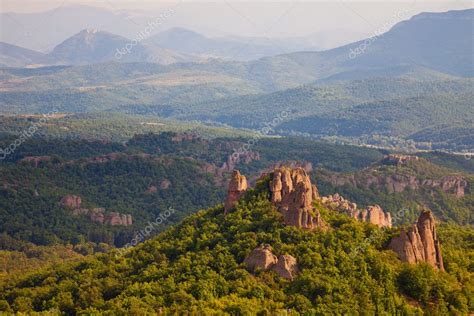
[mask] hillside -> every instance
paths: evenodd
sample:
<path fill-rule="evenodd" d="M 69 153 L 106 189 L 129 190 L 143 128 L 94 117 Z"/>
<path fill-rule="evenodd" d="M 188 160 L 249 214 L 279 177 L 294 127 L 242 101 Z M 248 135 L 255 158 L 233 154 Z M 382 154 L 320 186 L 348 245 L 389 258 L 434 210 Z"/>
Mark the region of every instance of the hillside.
<path fill-rule="evenodd" d="M 332 173 L 322 170 L 316 176 L 319 185 L 323 194 L 333 194 L 337 192 L 346 198 L 364 206 L 374 203 L 384 206 L 384 210 L 394 213 L 401 210 L 412 215 L 406 217 L 408 222 L 412 221 L 421 207 L 428 207 L 435 213 L 438 218 L 444 221 L 452 221 L 464 224 L 473 224 L 472 209 L 474 208 L 473 189 L 474 178 L 472 174 L 458 172 L 433 164 L 425 159 L 414 156 L 402 156 L 392 155 L 393 159 L 386 158 L 364 169 L 350 173 Z M 406 157 L 410 160 L 401 162 L 398 157 Z"/>
<path fill-rule="evenodd" d="M 169 49 L 177 52 L 205 57 L 209 57 L 241 61 L 248 61 L 258 59 L 263 57 L 304 50 L 320 50 L 312 44 L 309 38 L 270 39 L 268 38 L 231 36 L 223 37 L 208 37 L 193 31 L 183 28 L 175 27 L 154 35 L 146 39 L 146 43 L 152 46 Z"/>
<path fill-rule="evenodd" d="M 103 313 L 124 314 L 145 313 L 251 314 L 266 313 L 274 314 L 285 312 L 294 315 L 301 313 L 335 313 L 349 314 L 354 312 L 419 314 L 423 312 L 440 315 L 448 313 L 466 314 L 474 308 L 472 300 L 472 274 L 469 270 L 469 260 L 473 255 L 469 245 L 473 230 L 450 225 L 438 226 L 444 257 L 445 272 L 425 263 L 415 265 L 403 264 L 392 251 L 387 249 L 387 244 L 397 231 L 378 228 L 314 204 L 329 229 L 308 230 L 285 224 L 281 214 L 270 200 L 269 177 L 258 183 L 255 189 L 250 189 L 235 207 L 225 215 L 221 205 L 188 217 L 180 224 L 152 239 L 125 251 L 118 251 L 86 258 L 82 260 L 6 280 L 1 284 L 0 307 L 3 311 L 39 312 L 56 311 L 67 313 Z M 273 253 L 279 255 L 278 261 L 285 260 L 286 265 L 274 269 L 252 268 L 253 262 L 258 266 L 272 266 Z M 263 257 L 253 257 L 260 252 Z"/>
<path fill-rule="evenodd" d="M 377 203 L 385 210 L 394 213 L 403 210 L 412 215 L 402 222 L 409 222 L 424 205 L 430 207 L 438 218 L 460 224 L 472 223 L 470 212 L 472 205 L 472 174 L 465 170 L 472 170 L 472 163 L 463 159 L 457 162 L 452 155 L 424 155 L 440 164 L 449 163 L 455 170 L 445 168 L 422 159 L 413 166 L 394 167 L 381 164 L 386 152 L 374 149 L 333 144 L 299 138 L 263 138 L 247 149 L 248 140 L 243 133 L 241 138 L 222 137 L 227 131 L 198 129 L 184 134 L 171 132 L 137 135 L 128 139 L 123 137 L 128 133 L 127 124 L 122 121 L 104 121 L 109 130 L 98 139 L 94 139 L 96 130 L 102 128 L 93 121 L 101 118 L 86 118 L 89 125 L 82 126 L 82 121 L 64 120 L 56 127 L 50 126 L 52 133 L 30 139 L 9 155 L 2 152 L 0 163 L 0 196 L 0 231 L 17 240 L 23 240 L 42 245 L 70 243 L 76 245 L 86 242 L 103 243 L 120 246 L 138 229 L 170 207 L 176 210 L 157 231 L 177 223 L 183 218 L 198 210 L 223 201 L 225 183 L 235 168 L 249 175 L 249 183 L 254 184 L 260 174 L 280 165 L 302 166 L 308 171 L 313 170 L 312 178 L 325 195 L 338 193 L 363 207 Z M 0 140 L 0 148 L 5 148 L 14 141 L 13 134 Z M 17 126 L 8 121 L 8 128 L 16 128 L 21 131 L 31 124 L 32 117 L 27 125 Z M 130 216 L 132 221 L 117 219 L 123 215 Z M 432 182 L 428 187 L 420 184 L 428 179 Z M 60 201 L 73 201 L 80 197 L 81 203 Z M 121 142 L 106 140 L 109 133 L 111 138 Z M 66 132 L 62 131 L 65 126 L 70 129 Z M 355 182 L 361 185 L 350 186 Z"/>
<path fill-rule="evenodd" d="M 41 53 L 31 50 L 6 43 L 0 41 L 0 67 L 22 67 L 28 65 L 35 65 L 47 64 L 51 62 L 51 59 L 45 54 Z"/>

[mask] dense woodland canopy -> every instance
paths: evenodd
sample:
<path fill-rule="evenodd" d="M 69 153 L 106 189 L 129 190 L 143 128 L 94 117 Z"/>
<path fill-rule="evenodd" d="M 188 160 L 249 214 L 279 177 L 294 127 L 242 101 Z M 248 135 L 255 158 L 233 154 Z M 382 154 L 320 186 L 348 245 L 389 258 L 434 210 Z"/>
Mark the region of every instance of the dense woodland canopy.
<path fill-rule="evenodd" d="M 172 141 L 177 134 L 171 132 L 137 135 L 124 143 L 81 139 L 33 138 L 23 144 L 11 155 L 1 162 L 0 213 L 0 231 L 15 240 L 31 242 L 37 245 L 66 244 L 76 245 L 90 242 L 121 246 L 129 242 L 137 231 L 169 207 L 173 207 L 176 211 L 155 233 L 197 211 L 224 201 L 226 184 L 230 172 L 226 169 L 220 169 L 236 149 L 247 144 L 248 138 L 201 138 L 194 134 L 188 140 Z M 460 174 L 467 179 L 472 179 L 472 161 L 450 155 L 433 153 L 424 157 L 454 169 L 446 169 L 427 162 L 414 168 L 397 168 L 377 167 L 386 151 L 350 146 L 337 145 L 298 138 L 260 138 L 248 151 L 259 153 L 259 157 L 248 162 L 237 162 L 236 168 L 255 180 L 263 170 L 283 161 L 310 162 L 313 167 L 312 178 L 324 195 L 338 193 L 364 207 L 378 203 L 384 210 L 394 213 L 402 210 L 413 215 L 398 224 L 411 222 L 423 206 L 430 207 L 439 218 L 461 224 L 472 223 L 471 210 L 473 206 L 472 189 L 461 200 L 441 191 L 420 190 L 392 193 L 375 188 L 369 189 L 346 186 L 335 186 L 326 180 L 329 175 L 364 172 L 365 168 L 375 168 L 382 178 L 405 174 L 414 174 L 418 177 L 438 179 L 445 175 Z M 86 208 L 102 207 L 109 211 L 132 215 L 134 225 L 129 227 L 104 225 L 90 221 L 89 217 L 72 215 L 72 211 L 61 206 L 59 202 L 65 195 L 80 195 Z M 36 164 L 20 161 L 27 156 L 51 156 L 51 160 Z M 115 152 L 116 157 L 100 163 L 93 162 L 92 158 L 109 154 Z M 13 242 L 5 249 L 17 250 L 22 248 Z M 2 141 L 2 148 L 10 143 L 11 136 Z M 166 189 L 159 188 L 163 181 L 171 183 Z M 157 187 L 157 192 L 148 193 L 150 187 Z"/>
<path fill-rule="evenodd" d="M 412 266 L 400 263 L 393 252 L 385 250 L 387 242 L 396 229 L 379 232 L 379 228 L 318 207 L 324 218 L 333 227 L 328 232 L 308 231 L 282 225 L 281 216 L 268 201 L 268 190 L 262 181 L 246 197 L 233 212 L 224 217 L 223 208 L 218 206 L 191 216 L 175 227 L 123 254 L 116 252 L 86 258 L 78 262 L 69 263 L 6 280 L 1 286 L 0 309 L 6 311 L 40 311 L 61 312 L 69 314 L 106 312 L 117 314 L 194 312 L 208 314 L 222 313 L 239 314 L 314 313 L 318 314 L 331 313 L 350 314 L 355 313 L 421 315 L 423 311 L 436 315 L 463 315 L 474 308 L 471 263 L 474 255 L 471 243 L 473 237 L 471 229 L 445 224 L 438 228 L 443 247 L 446 272 L 437 271 L 425 264 Z M 288 281 L 270 272 L 258 272 L 254 275 L 247 271 L 242 263 L 246 255 L 261 243 L 271 244 L 275 253 L 288 253 L 298 258 L 301 271 L 294 281 Z M 365 248 L 354 257 L 351 252 L 362 243 Z"/>

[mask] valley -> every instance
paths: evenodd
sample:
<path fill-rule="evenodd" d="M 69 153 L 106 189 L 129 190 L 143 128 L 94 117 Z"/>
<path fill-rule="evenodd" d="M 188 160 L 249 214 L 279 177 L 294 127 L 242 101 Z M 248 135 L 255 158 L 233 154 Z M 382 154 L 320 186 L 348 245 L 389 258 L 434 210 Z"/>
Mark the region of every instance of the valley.
<path fill-rule="evenodd" d="M 468 315 L 474 314 L 474 83 L 473 34 L 474 8 L 463 1 L 431 3 L 362 3 L 229 1 L 199 2 L 94 3 L 77 0 L 52 8 L 52 2 L 6 1 L 0 10 L 0 295 L 0 315 Z"/>

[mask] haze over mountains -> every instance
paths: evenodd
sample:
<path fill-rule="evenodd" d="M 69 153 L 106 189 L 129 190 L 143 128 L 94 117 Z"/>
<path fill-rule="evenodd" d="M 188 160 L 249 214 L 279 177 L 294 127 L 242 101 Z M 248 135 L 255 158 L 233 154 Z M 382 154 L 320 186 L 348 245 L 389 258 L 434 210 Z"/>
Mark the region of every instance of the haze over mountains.
<path fill-rule="evenodd" d="M 406 17 L 435 6 L 422 3 L 385 3 L 382 11 L 377 3 L 344 2 L 254 1 L 182 2 L 165 17 L 155 13 L 170 3 L 120 0 L 100 5 L 136 8 L 122 11 L 61 4 L 55 11 L 23 14 L 1 13 L 0 66 L 0 314 L 214 315 L 474 315 L 474 229 L 474 101 L 474 9 L 452 10 L 461 7 L 460 2 L 445 4 L 449 12 L 421 13 L 400 22 L 402 11 Z M 372 37 L 364 38 L 323 31 L 338 23 L 345 29 L 361 30 L 354 17 L 372 27 Z M 50 1 L 22 0 L 26 11 L 52 5 Z M 395 10 L 400 10 L 393 21 L 376 25 Z M 5 7 L 22 9 L 14 0 L 6 0 Z M 153 16 L 160 18 L 146 28 L 145 23 Z M 210 5 L 222 9 L 206 12 Z"/>
<path fill-rule="evenodd" d="M 303 133 L 312 135 L 357 138 L 378 135 L 386 137 L 416 138 L 418 142 L 444 144 L 454 139 L 455 148 L 471 147 L 474 117 L 472 110 L 474 65 L 472 22 L 474 18 L 474 9 L 439 13 L 422 13 L 397 24 L 387 32 L 365 40 L 321 52 L 307 51 L 270 56 L 246 62 L 225 60 L 240 49 L 251 55 L 278 53 L 264 45 L 251 52 L 238 40 L 208 38 L 190 30 L 175 28 L 136 42 L 104 31 L 84 30 L 57 45 L 49 55 L 3 44 L 2 63 L 17 66 L 32 64 L 69 65 L 74 67 L 56 67 L 33 71 L 8 69 L 1 70 L 3 76 L 1 109 L 5 112 L 40 112 L 55 109 L 72 112 L 116 111 L 134 114 L 156 115 L 187 120 L 197 120 L 248 128 L 258 128 L 262 121 L 272 120 L 275 111 L 290 110 L 293 116 L 277 128 L 287 133 Z M 444 130 L 443 135 L 434 135 L 435 130 Z M 391 120 L 383 119 L 391 112 Z M 460 137 L 467 130 L 469 135 Z"/>

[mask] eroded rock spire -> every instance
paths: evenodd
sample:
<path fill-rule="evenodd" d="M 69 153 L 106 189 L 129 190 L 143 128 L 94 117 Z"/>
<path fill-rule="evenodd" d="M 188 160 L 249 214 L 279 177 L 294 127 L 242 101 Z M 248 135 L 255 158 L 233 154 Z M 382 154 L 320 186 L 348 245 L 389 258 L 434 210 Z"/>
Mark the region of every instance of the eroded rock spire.
<path fill-rule="evenodd" d="M 407 229 L 402 229 L 399 236 L 392 238 L 389 248 L 396 252 L 401 261 L 411 263 L 416 263 L 425 262 L 438 269 L 444 270 L 444 267 L 441 250 L 439 241 L 437 237 L 435 220 L 431 211 L 424 211 L 419 217 L 416 223 Z"/>

